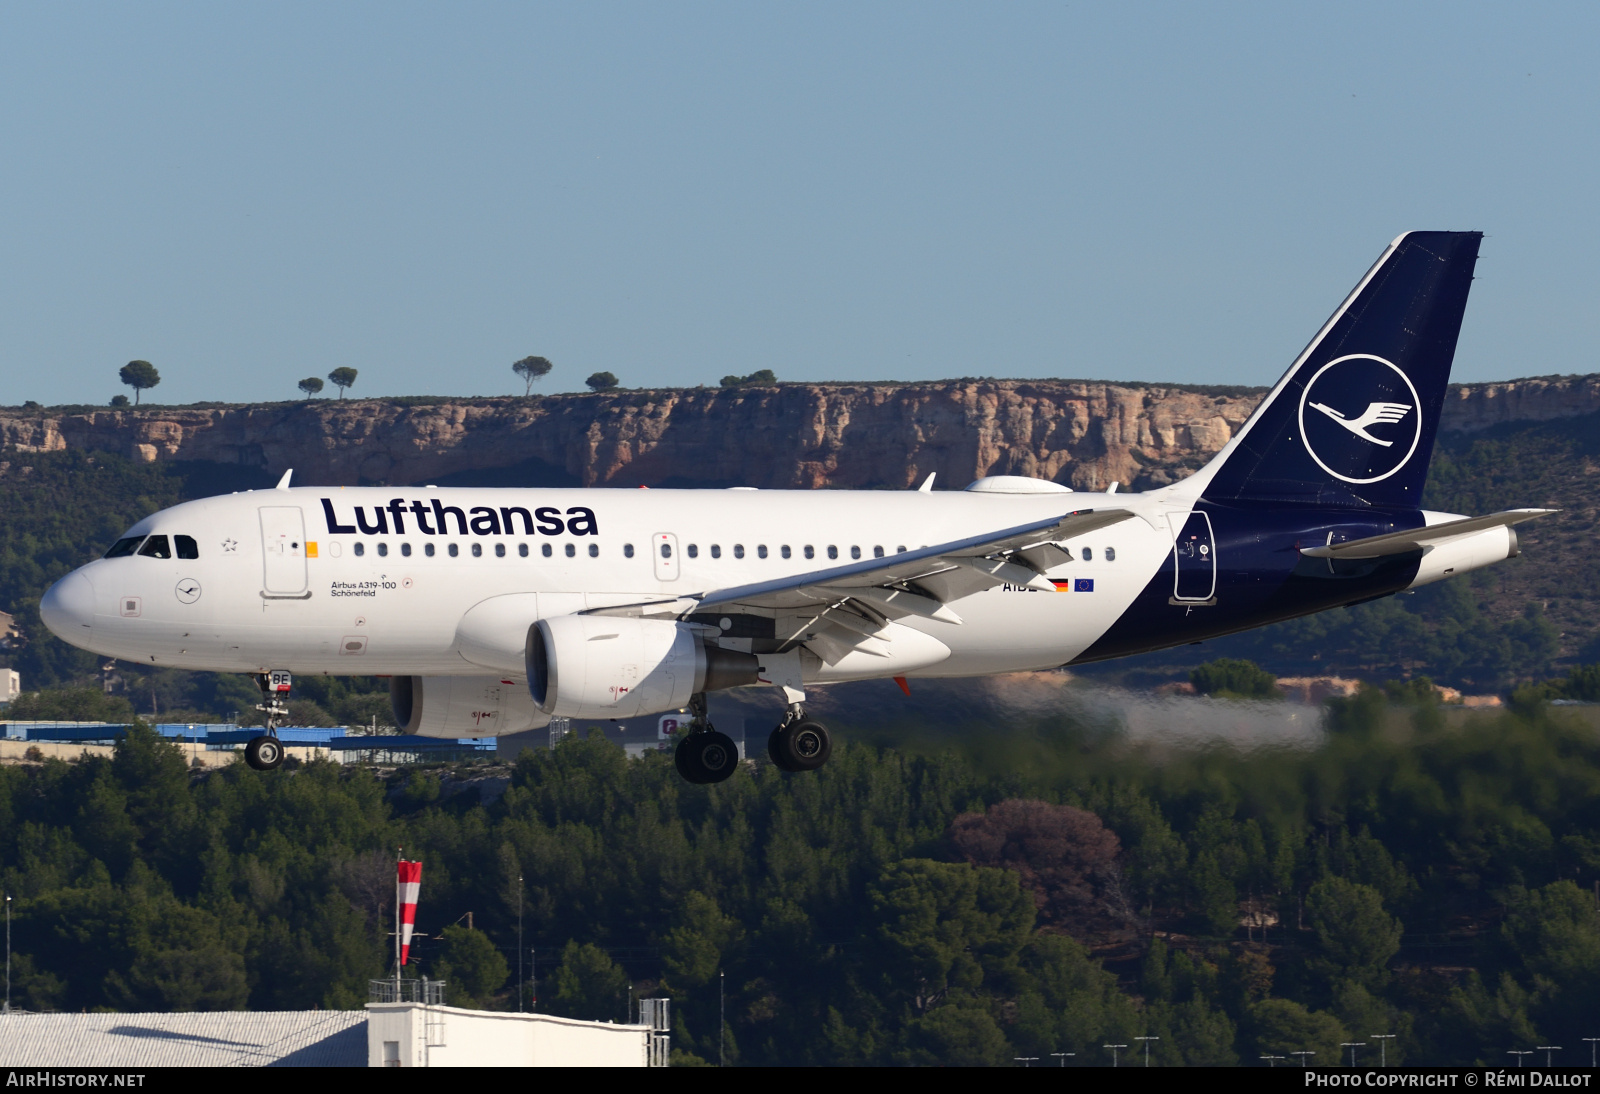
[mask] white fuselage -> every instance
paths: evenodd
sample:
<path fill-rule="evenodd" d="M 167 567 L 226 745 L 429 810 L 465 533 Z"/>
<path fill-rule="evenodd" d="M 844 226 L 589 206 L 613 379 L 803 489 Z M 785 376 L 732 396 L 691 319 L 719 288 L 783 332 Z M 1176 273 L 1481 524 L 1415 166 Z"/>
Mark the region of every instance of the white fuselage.
<path fill-rule="evenodd" d="M 854 559 L 912 549 L 1107 503 L 1108 495 L 714 490 L 536 490 L 396 488 L 300 488 L 242 493 L 184 503 L 139 521 L 126 536 L 190 536 L 198 558 L 131 556 L 98 560 L 78 570 L 76 621 L 61 636 L 98 653 L 150 664 L 196 670 L 383 675 L 470 675 L 520 673 L 522 640 L 532 619 L 633 602 L 680 597 L 825 569 Z M 1160 502 L 1137 495 L 1115 495 L 1115 503 L 1144 515 L 1070 544 L 1074 560 L 1048 574 L 1072 582 L 1060 594 L 1002 585 L 971 594 L 952 605 L 962 621 L 904 620 L 948 646 L 950 657 L 911 676 L 965 676 L 1060 666 L 1080 653 L 1110 626 L 1173 552 Z M 514 534 L 491 530 L 486 514 L 518 509 L 592 512 L 595 533 L 529 534 L 520 513 L 512 513 Z M 516 597 L 515 621 L 497 654 L 457 633 L 473 608 L 504 597 Z M 376 528 L 375 509 L 402 500 L 403 535 L 386 511 L 384 534 L 328 532 L 323 499 L 331 499 L 338 528 L 357 527 L 355 508 Z M 448 514 L 448 534 L 422 532 L 411 505 L 419 502 L 431 527 L 434 501 L 477 517 L 479 533 Z M 663 561 L 658 547 L 662 536 L 671 537 L 672 558 Z"/>

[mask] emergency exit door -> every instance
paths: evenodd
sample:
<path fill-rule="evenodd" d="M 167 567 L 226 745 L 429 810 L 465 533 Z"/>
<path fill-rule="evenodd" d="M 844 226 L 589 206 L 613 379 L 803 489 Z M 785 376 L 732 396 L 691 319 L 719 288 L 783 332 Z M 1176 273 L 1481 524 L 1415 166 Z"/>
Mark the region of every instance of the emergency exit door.
<path fill-rule="evenodd" d="M 675 534 L 667 533 L 658 533 L 653 536 L 651 549 L 654 562 L 654 571 L 656 579 L 660 581 L 672 581 L 677 579 L 679 575 L 678 543 Z"/>
<path fill-rule="evenodd" d="M 298 596 L 307 593 L 308 579 L 302 510 L 297 506 L 267 506 L 259 509 L 263 543 L 264 573 L 264 591 L 270 596 Z"/>
<path fill-rule="evenodd" d="M 1174 535 L 1174 601 L 1190 603 L 1203 603 L 1214 599 L 1216 584 L 1216 552 L 1213 532 L 1208 513 L 1196 511 L 1185 514 L 1169 514 L 1168 519 Z"/>

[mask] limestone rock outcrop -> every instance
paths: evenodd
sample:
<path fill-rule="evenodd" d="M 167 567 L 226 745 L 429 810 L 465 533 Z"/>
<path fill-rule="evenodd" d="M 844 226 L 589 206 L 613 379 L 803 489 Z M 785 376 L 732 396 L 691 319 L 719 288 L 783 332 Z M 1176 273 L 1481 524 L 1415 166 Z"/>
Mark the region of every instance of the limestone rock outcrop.
<path fill-rule="evenodd" d="M 358 400 L 93 410 L 65 413 L 0 408 L 0 448 L 20 453 L 76 449 L 115 452 L 140 461 L 203 460 L 257 467 L 276 473 L 292 466 L 298 484 L 420 483 L 502 469 L 502 482 L 604 486 L 744 485 L 768 488 L 906 487 L 937 471 L 942 487 L 957 487 L 983 475 L 1014 474 L 1052 479 L 1081 489 L 1101 489 L 1115 481 L 1134 489 L 1160 485 L 1182 476 L 1220 449 L 1255 408 L 1265 389 L 1127 385 L 1106 382 L 961 380 L 913 384 L 797 384 L 735 389 L 670 389 L 527 398 Z M 1475 431 L 1508 421 L 1551 419 L 1600 411 L 1600 375 L 1451 386 L 1443 428 Z"/>

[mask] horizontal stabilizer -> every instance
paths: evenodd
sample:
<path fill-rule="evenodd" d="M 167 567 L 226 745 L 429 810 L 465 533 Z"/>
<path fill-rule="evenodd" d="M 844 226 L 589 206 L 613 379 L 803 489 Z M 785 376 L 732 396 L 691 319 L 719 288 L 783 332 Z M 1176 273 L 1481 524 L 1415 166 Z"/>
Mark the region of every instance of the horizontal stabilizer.
<path fill-rule="evenodd" d="M 1365 559 L 1404 554 L 1426 549 L 1444 542 L 1498 527 L 1509 527 L 1559 510 L 1530 508 L 1513 510 L 1475 518 L 1465 518 L 1432 526 L 1329 545 L 1301 549 L 1301 555 L 1317 558 Z"/>

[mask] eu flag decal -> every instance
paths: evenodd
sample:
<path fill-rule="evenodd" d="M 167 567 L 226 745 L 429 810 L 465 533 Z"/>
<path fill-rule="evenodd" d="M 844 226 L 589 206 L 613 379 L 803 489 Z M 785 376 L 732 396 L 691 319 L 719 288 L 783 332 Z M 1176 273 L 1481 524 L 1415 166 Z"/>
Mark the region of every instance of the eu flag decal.
<path fill-rule="evenodd" d="M 1087 592 L 1092 593 L 1094 590 L 1094 580 L 1090 578 L 1078 578 L 1074 580 L 1074 592 Z"/>

